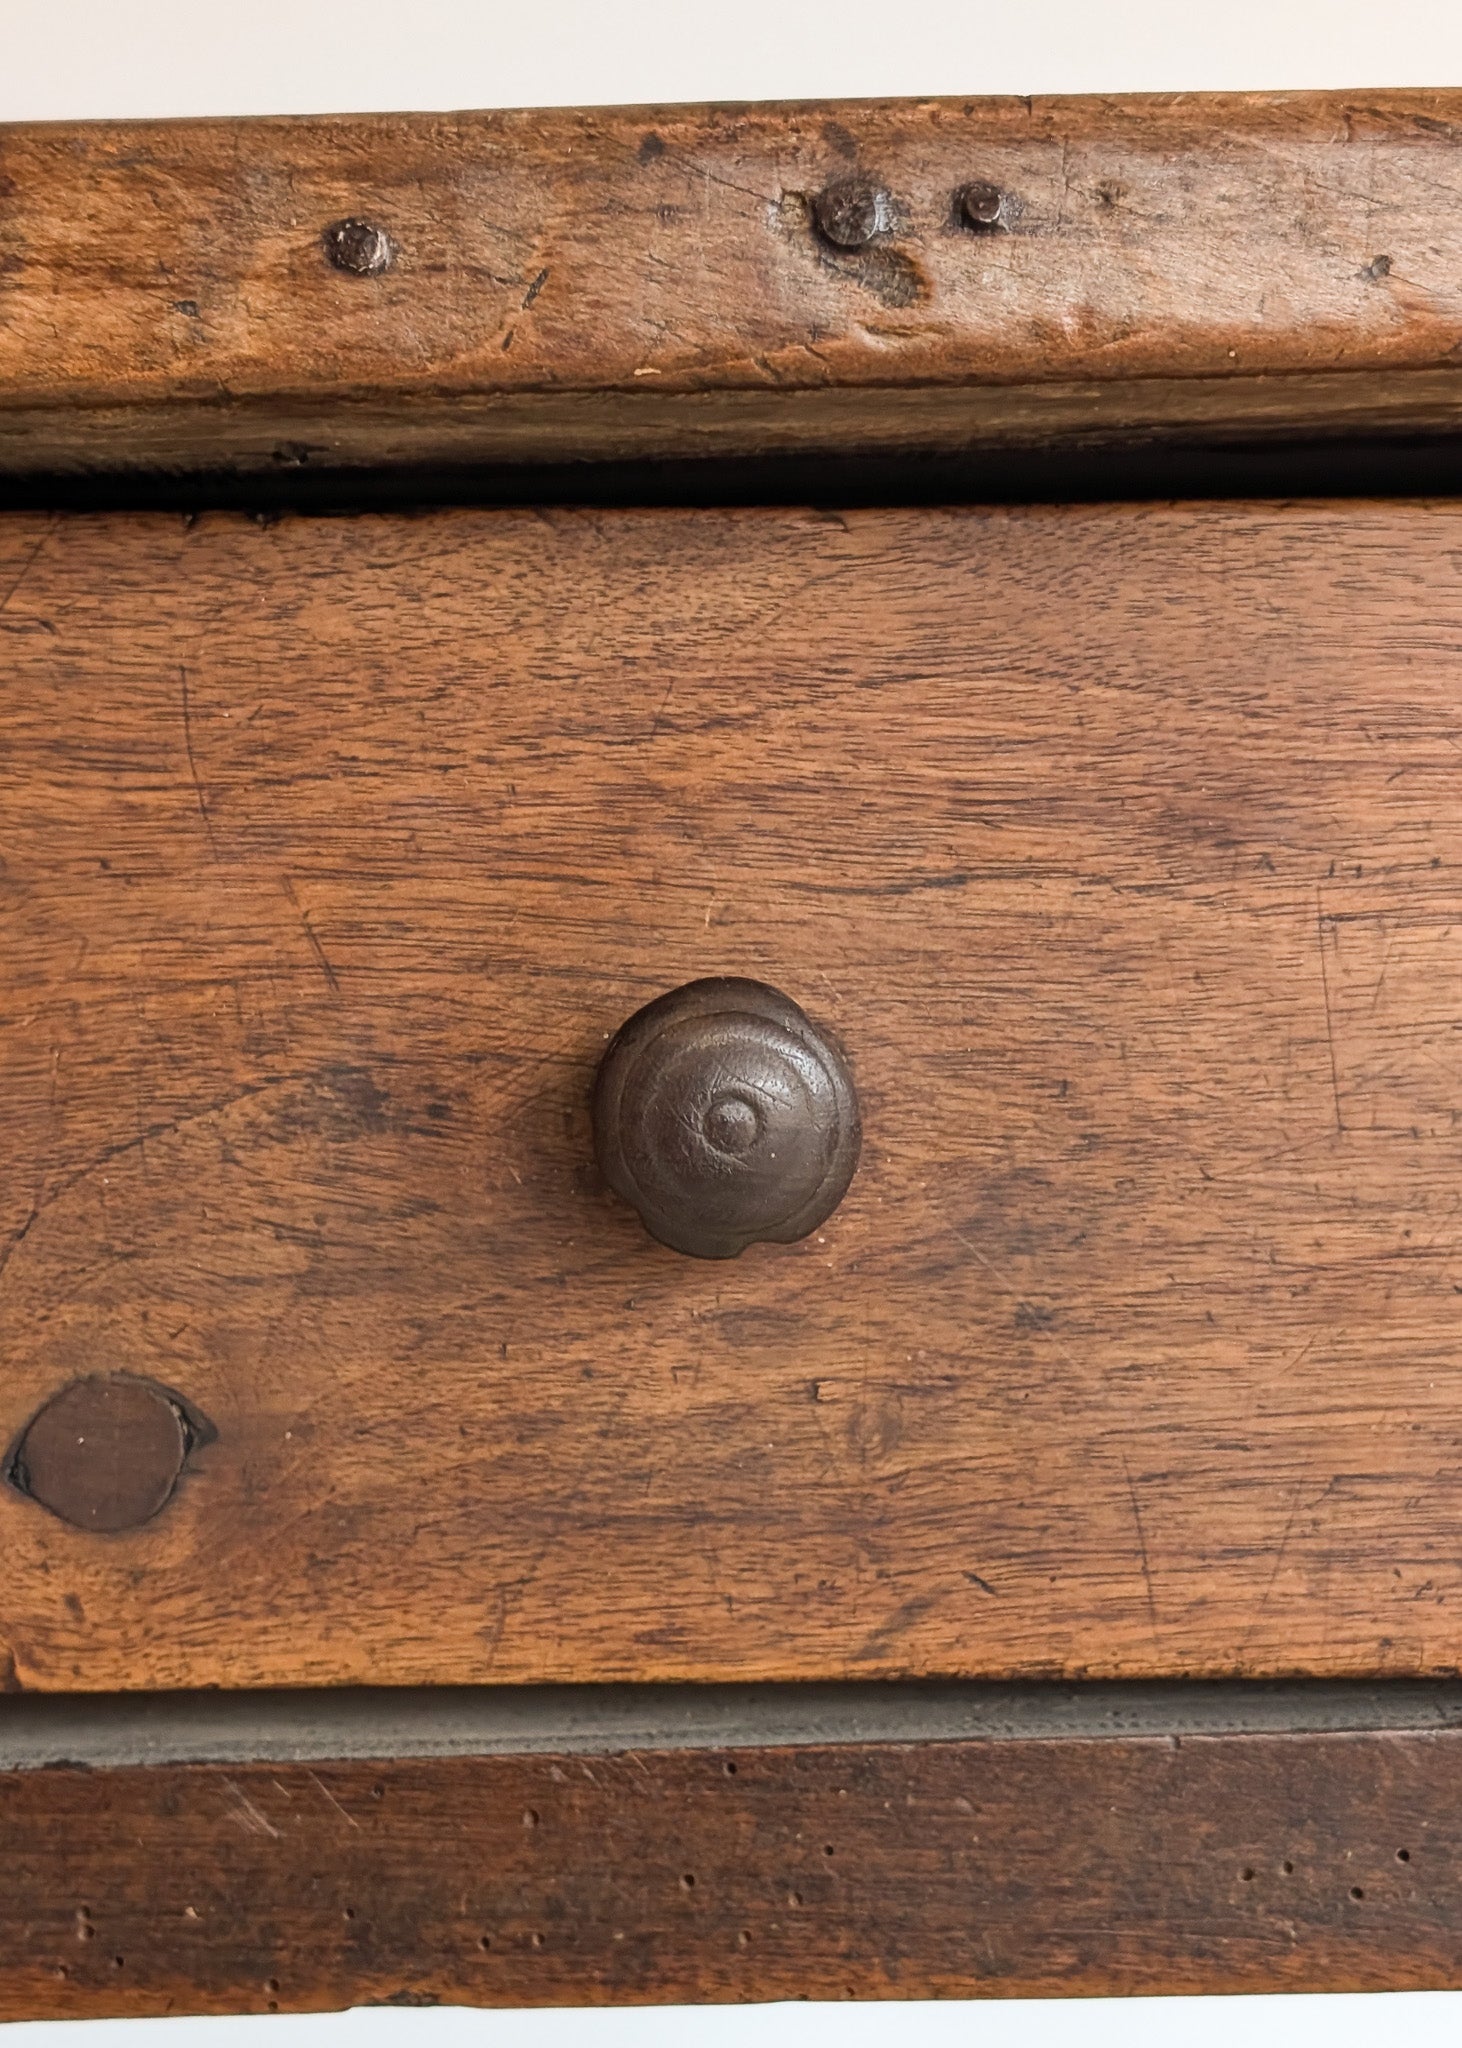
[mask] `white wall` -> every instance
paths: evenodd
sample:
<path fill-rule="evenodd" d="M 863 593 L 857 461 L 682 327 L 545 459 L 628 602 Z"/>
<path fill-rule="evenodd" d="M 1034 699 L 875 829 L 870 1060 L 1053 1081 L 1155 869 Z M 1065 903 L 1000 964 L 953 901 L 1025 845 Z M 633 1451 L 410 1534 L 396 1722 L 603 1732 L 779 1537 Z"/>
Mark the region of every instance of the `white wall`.
<path fill-rule="evenodd" d="M 1462 83 L 1462 6 L 1451 0 L 924 0 L 511 0 L 152 0 L 0 0 L 0 120 L 896 94 L 1244 89 Z"/>
<path fill-rule="evenodd" d="M 1462 0 L 923 0 L 536 0 L 80 0 L 0 0 L 0 120 L 265 113 L 824 96 L 1238 89 L 1462 84 Z M 1372 1997 L 746 2009 L 516 2014 L 376 2012 L 317 2019 L 181 2020 L 0 2028 L 0 2048 L 682 2048 L 1119 2048 L 1287 2048 L 1351 2048 L 1399 2033 L 1410 2048 L 1460 2048 L 1462 1994 Z"/>

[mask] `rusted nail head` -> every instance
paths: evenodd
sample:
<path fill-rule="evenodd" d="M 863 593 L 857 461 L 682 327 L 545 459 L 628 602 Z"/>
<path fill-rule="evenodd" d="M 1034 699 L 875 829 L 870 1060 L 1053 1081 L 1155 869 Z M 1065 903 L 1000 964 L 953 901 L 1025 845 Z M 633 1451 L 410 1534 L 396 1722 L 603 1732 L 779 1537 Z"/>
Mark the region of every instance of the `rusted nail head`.
<path fill-rule="evenodd" d="M 984 229 L 999 225 L 1004 197 L 999 188 L 987 182 L 975 181 L 964 186 L 957 196 L 959 211 L 968 226 L 978 229 Z"/>
<path fill-rule="evenodd" d="M 839 249 L 854 250 L 867 246 L 891 224 L 891 204 L 888 194 L 867 180 L 851 178 L 831 183 L 813 201 L 813 214 L 818 230 L 825 240 Z"/>
<path fill-rule="evenodd" d="M 376 275 L 390 268 L 395 258 L 394 246 L 385 231 L 371 223 L 348 217 L 330 224 L 323 232 L 322 241 L 327 260 L 336 268 L 353 275 L 363 276 Z"/>

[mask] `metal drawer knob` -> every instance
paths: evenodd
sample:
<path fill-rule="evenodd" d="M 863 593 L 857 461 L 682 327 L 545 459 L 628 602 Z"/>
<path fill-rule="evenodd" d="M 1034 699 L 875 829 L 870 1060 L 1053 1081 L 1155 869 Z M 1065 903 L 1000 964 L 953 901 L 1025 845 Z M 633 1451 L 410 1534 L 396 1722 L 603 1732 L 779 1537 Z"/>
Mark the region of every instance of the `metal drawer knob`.
<path fill-rule="evenodd" d="M 717 978 L 693 982 L 655 1000 L 626 1021 L 606 1050 L 596 1078 L 592 1108 L 597 1160 L 608 1184 L 636 1208 L 650 1234 L 672 1249 L 701 1258 L 731 1258 L 758 1241 L 792 1242 L 813 1232 L 837 1207 L 856 1169 L 861 1142 L 854 1086 L 841 1054 L 788 997 L 756 980 Z"/>

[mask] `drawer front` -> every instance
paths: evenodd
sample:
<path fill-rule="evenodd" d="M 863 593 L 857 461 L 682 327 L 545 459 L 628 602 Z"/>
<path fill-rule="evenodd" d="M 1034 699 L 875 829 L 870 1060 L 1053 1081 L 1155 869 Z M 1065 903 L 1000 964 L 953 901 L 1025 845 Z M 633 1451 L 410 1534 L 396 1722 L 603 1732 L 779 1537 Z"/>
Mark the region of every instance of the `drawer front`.
<path fill-rule="evenodd" d="M 1462 507 L 1208 505 L 1044 510 L 481 512 L 335 520 L 11 515 L 0 528 L 0 1422 L 10 1446 L 0 1501 L 0 1664 L 27 1689 L 624 1678 L 1434 1672 L 1456 1667 L 1462 1574 L 1462 1055 Z M 863 1158 L 841 1207 L 806 1239 L 706 1262 L 657 1245 L 594 1166 L 589 1087 L 609 1034 L 652 995 L 722 973 L 783 988 L 844 1048 L 863 1108 Z"/>

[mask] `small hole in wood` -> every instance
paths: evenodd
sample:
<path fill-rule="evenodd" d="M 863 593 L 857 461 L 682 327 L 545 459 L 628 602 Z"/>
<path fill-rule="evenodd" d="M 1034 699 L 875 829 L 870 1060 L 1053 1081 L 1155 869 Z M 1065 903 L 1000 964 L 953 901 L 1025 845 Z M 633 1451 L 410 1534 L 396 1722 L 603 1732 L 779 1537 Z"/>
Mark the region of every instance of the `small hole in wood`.
<path fill-rule="evenodd" d="M 1403 1863 L 1408 1863 L 1411 1859 L 1410 1850 L 1403 1848 L 1396 1851 L 1396 1861 Z"/>
<path fill-rule="evenodd" d="M 532 1947 L 536 1949 L 540 1949 L 544 1946 L 546 1937 L 540 1932 L 534 1932 L 530 1938 Z"/>
<path fill-rule="evenodd" d="M 787 1902 L 789 1906 L 800 1907 L 803 1903 L 803 1897 L 798 1891 L 790 1891 L 787 1896 Z"/>
<path fill-rule="evenodd" d="M 752 1937 L 749 1930 L 742 1929 L 738 1934 L 737 1939 L 738 1947 L 744 1949 L 750 1945 Z"/>
<path fill-rule="evenodd" d="M 688 1890 L 694 1889 L 696 1883 L 696 1879 L 694 1873 L 684 1873 L 680 1879 L 680 1884 L 683 1889 Z"/>
<path fill-rule="evenodd" d="M 1295 1866 L 1292 1861 L 1286 1860 L 1281 1865 L 1282 1874 L 1288 1875 L 1293 1874 Z"/>
<path fill-rule="evenodd" d="M 1250 1882 L 1254 1880 L 1256 1874 L 1254 1869 L 1247 1866 L 1241 1869 L 1240 1874 L 1241 1881 Z"/>
<path fill-rule="evenodd" d="M 357 1909 L 353 1906 L 346 1906 L 343 1911 L 343 1916 L 346 1921 L 354 1921 L 357 1916 Z"/>
<path fill-rule="evenodd" d="M 480 1949 L 485 1952 L 490 1951 L 492 1947 L 492 1938 L 485 1934 L 479 1938 L 478 1945 Z"/>
<path fill-rule="evenodd" d="M 834 1845 L 824 1845 L 823 1852 L 825 1856 L 832 1857 L 835 1853 Z"/>
<path fill-rule="evenodd" d="M 729 1777 L 733 1777 L 737 1775 L 738 1769 L 736 1762 L 728 1760 L 723 1767 L 725 1775 Z"/>
<path fill-rule="evenodd" d="M 536 1809 L 528 1808 L 523 1815 L 523 1824 L 525 1828 L 537 1828 L 540 1824 L 540 1814 Z"/>
<path fill-rule="evenodd" d="M 1356 1886 L 1351 1888 L 1349 1896 L 1353 1900 L 1358 1902 L 1363 1900 L 1365 1896 L 1363 1888 Z"/>
<path fill-rule="evenodd" d="M 119 1955 L 112 1957 L 111 1967 L 116 1970 L 121 1970 L 125 1969 L 125 1958 Z"/>
<path fill-rule="evenodd" d="M 385 1795 L 385 1788 L 383 1784 L 378 1783 L 372 1787 L 371 1797 L 376 1800 L 382 1800 Z"/>
<path fill-rule="evenodd" d="M 278 1979 L 271 1978 L 266 1980 L 265 1989 L 271 1993 L 278 1993 L 280 1989 L 280 1983 Z"/>

